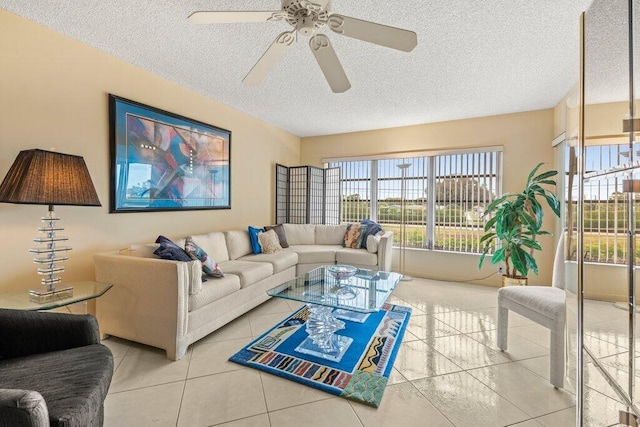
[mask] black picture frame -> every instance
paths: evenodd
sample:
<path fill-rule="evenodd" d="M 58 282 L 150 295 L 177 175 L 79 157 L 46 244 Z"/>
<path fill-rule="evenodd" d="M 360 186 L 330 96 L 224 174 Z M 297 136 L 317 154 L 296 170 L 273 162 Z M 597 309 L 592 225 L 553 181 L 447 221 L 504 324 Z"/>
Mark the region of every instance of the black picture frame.
<path fill-rule="evenodd" d="M 110 94 L 109 95 L 110 168 L 110 213 L 223 209 L 231 209 L 231 131 Z"/>

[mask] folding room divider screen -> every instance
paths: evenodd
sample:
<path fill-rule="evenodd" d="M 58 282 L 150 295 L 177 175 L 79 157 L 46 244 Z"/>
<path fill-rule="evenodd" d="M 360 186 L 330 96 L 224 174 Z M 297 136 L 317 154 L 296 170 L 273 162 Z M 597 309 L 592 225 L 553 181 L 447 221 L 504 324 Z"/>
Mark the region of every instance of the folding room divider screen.
<path fill-rule="evenodd" d="M 310 166 L 298 166 L 292 167 L 276 164 L 276 223 L 317 224 L 339 224 L 340 218 L 340 168 L 321 168 Z"/>

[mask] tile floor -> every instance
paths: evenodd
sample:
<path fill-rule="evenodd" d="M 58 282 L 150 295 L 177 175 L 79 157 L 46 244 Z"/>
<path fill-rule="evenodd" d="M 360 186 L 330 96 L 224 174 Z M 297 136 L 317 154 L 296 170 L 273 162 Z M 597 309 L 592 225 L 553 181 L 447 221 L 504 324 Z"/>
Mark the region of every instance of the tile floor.
<path fill-rule="evenodd" d="M 412 282 L 401 282 L 390 298 L 391 303 L 412 306 L 413 314 L 380 407 L 376 409 L 353 402 L 265 373 L 226 361 L 229 356 L 297 308 L 299 303 L 274 298 L 191 346 L 183 359 L 174 363 L 166 359 L 163 351 L 113 337 L 103 341 L 114 353 L 115 373 L 105 404 L 105 426 L 298 426 L 485 426 L 554 427 L 575 425 L 575 397 L 571 379 L 560 391 L 549 385 L 549 334 L 547 330 L 515 314 L 510 313 L 509 350 L 501 353 L 495 347 L 496 288 L 415 278 Z M 624 329 L 624 312 L 607 303 L 594 302 L 586 308 L 590 345 L 622 379 L 626 376 L 623 364 L 627 345 L 619 336 Z M 591 364 L 588 368 L 585 404 L 586 426 L 615 426 L 621 404 L 614 399 L 615 394 Z"/>

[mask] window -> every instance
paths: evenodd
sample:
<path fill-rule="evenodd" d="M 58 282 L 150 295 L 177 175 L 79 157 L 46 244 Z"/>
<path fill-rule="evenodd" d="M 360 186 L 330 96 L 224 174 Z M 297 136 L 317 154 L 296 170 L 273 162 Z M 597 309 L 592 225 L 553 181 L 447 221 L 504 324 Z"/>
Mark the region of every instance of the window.
<path fill-rule="evenodd" d="M 378 160 L 378 204 L 377 215 L 378 221 L 387 229 L 394 231 L 394 240 L 399 244 L 401 218 L 402 186 L 402 171 L 398 166 L 402 164 L 410 164 L 405 170 L 405 215 L 407 242 L 407 247 L 425 248 L 429 247 L 429 235 L 427 225 L 427 171 L 428 157 L 413 157 L 415 158 Z"/>
<path fill-rule="evenodd" d="M 460 252 L 480 253 L 479 239 L 483 233 L 484 221 L 482 217 L 485 208 L 501 191 L 500 176 L 502 153 L 499 147 L 455 152 L 421 153 L 412 157 L 381 157 L 369 160 L 359 159 L 329 160 L 329 167 L 341 167 L 341 222 L 356 222 L 368 217 L 382 224 L 385 229 L 394 231 L 394 240 L 398 243 L 401 219 L 402 193 L 402 170 L 399 165 L 406 164 L 404 184 L 405 210 L 405 219 L 407 226 L 407 247 Z"/>
<path fill-rule="evenodd" d="M 585 262 L 617 264 L 625 264 L 628 245 L 627 225 L 629 220 L 629 195 L 623 191 L 623 181 L 630 179 L 623 176 L 610 176 L 604 177 L 592 176 L 584 182 L 583 227 Z M 589 145 L 585 147 L 585 177 L 589 177 L 595 171 L 608 169 L 618 165 L 629 163 L 629 144 L 607 144 L 605 145 Z M 567 228 L 571 227 L 573 231 L 577 231 L 577 211 L 578 189 L 577 178 L 569 182 L 570 172 L 565 175 L 565 186 L 567 190 L 572 186 L 572 193 L 566 195 L 567 203 L 567 211 L 571 212 L 565 220 Z M 565 171 L 570 171 L 570 159 L 573 154 L 570 147 L 566 147 Z M 574 238 L 568 258 L 576 260 L 576 242 Z M 633 194 L 632 203 L 640 203 L 639 194 Z M 640 229 L 640 217 L 636 216 L 635 221 L 636 230 Z M 636 205 L 636 212 L 640 212 L 640 206 Z M 637 159 L 640 153 L 635 153 Z"/>
<path fill-rule="evenodd" d="M 372 161 L 348 161 L 350 162 L 332 163 L 329 167 L 341 167 L 341 173 L 340 184 L 342 201 L 341 222 L 358 222 L 362 219 L 367 218 L 371 218 L 371 203 Z"/>
<path fill-rule="evenodd" d="M 496 197 L 502 191 L 498 179 L 499 161 L 502 153 L 494 152 L 454 154 L 436 156 L 435 161 L 435 234 L 434 249 L 476 253 L 482 252 L 479 241 L 484 232 L 484 210 Z"/>

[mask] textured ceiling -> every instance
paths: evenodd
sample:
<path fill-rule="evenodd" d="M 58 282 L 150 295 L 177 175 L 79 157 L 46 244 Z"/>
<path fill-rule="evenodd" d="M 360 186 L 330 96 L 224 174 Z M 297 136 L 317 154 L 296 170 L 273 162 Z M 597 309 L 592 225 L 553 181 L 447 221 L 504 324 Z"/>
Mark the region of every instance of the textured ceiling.
<path fill-rule="evenodd" d="M 393 0 L 333 0 L 332 12 L 415 31 L 418 35 L 418 46 L 413 52 L 405 53 L 341 36 L 326 29 L 320 30 L 329 36 L 353 86 L 344 94 L 332 94 L 303 36 L 258 88 L 247 87 L 240 82 L 278 34 L 291 28 L 284 22 L 197 25 L 187 22 L 187 16 L 198 10 L 279 10 L 280 0 L 158 0 L 154 1 L 128 0 L 89 1 L 83 0 L 0 0 L 1 7 L 101 50 L 301 137 L 428 123 L 554 107 L 578 80 L 579 42 L 579 16 L 592 0 L 423 0 L 412 2 Z"/>

